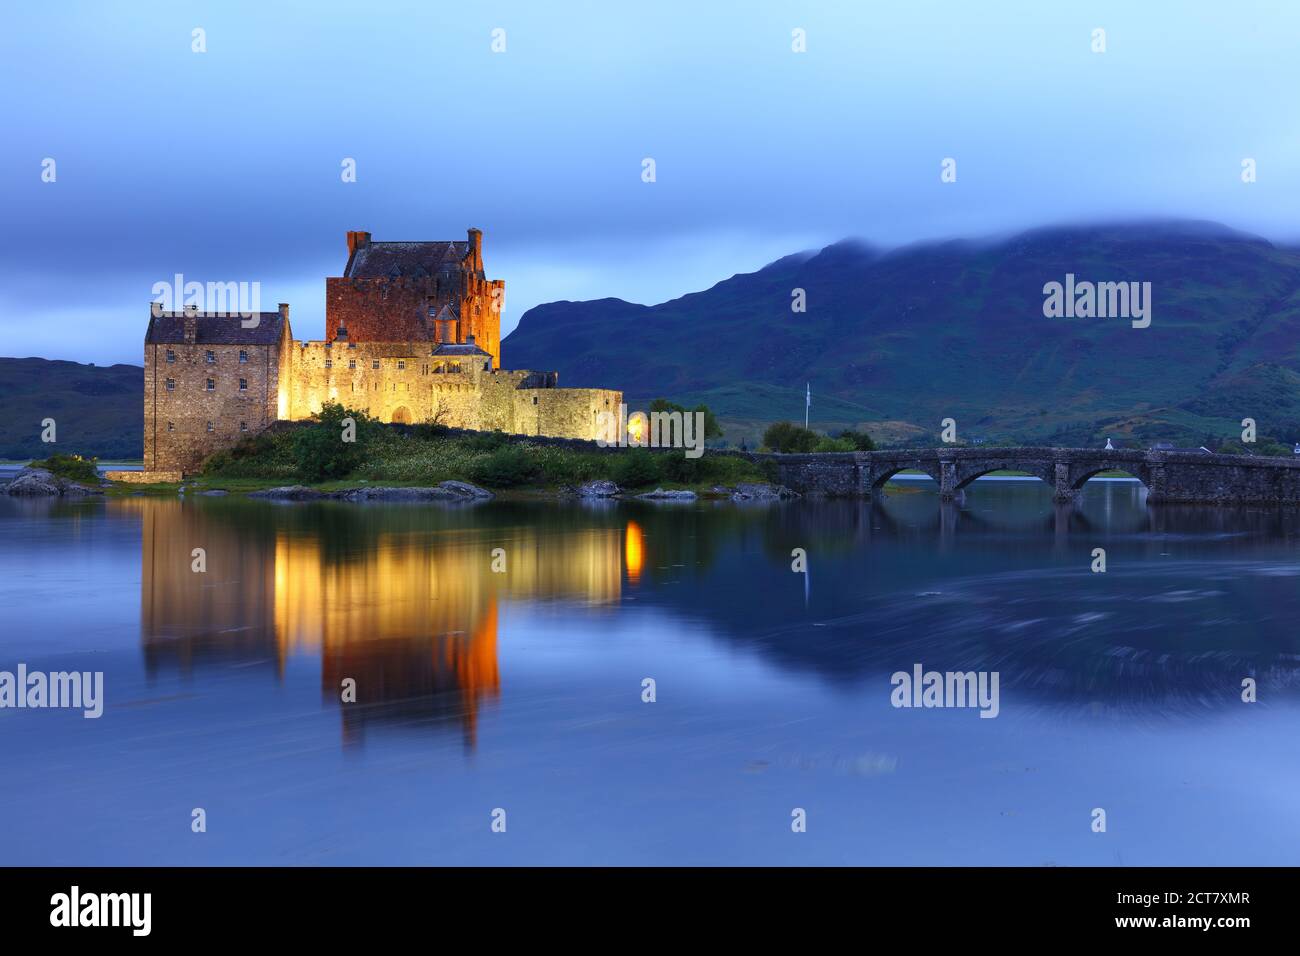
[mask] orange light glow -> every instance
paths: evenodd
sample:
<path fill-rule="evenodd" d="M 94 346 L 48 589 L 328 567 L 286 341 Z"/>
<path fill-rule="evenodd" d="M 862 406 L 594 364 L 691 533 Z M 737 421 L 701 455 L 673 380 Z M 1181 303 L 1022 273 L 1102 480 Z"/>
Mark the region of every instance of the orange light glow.
<path fill-rule="evenodd" d="M 627 431 L 630 442 L 637 444 L 644 443 L 647 425 L 644 414 L 638 412 L 629 417 L 627 423 Z"/>
<path fill-rule="evenodd" d="M 628 579 L 629 583 L 636 583 L 640 577 L 644 559 L 643 552 L 643 536 L 641 528 L 634 521 L 629 521 L 625 533 L 625 559 Z"/>

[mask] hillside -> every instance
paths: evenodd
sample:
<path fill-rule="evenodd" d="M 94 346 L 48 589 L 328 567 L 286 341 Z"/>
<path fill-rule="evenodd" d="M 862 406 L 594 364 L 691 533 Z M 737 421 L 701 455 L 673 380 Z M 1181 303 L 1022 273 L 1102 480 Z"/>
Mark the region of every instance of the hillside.
<path fill-rule="evenodd" d="M 1242 417 L 1256 418 L 1261 436 L 1300 441 L 1300 251 L 1208 223 L 1150 223 L 1039 230 L 996 241 L 923 244 L 885 252 L 852 240 L 785 257 L 754 273 L 732 276 L 709 289 L 650 307 L 615 299 L 549 303 L 529 310 L 502 345 L 504 368 L 558 369 L 562 385 L 621 387 L 635 409 L 660 396 L 691 404 L 705 402 L 718 413 L 731 443 L 754 442 L 771 420 L 802 418 L 805 381 L 813 386 L 812 424 L 822 429 L 863 428 L 889 443 L 934 443 L 941 418 L 956 418 L 959 438 L 1090 445 L 1109 437 L 1188 444 L 1239 436 Z M 0 396 L 8 413 L 0 425 L 0 457 L 25 458 L 49 453 L 38 438 L 43 417 L 59 421 L 59 450 L 128 458 L 141 457 L 141 367 L 101 367 L 31 358 L 0 360 Z M 1044 318 L 1042 287 L 1071 271 L 1081 280 L 1152 282 L 1151 327 L 1135 330 L 1125 318 Z M 791 290 L 806 290 L 807 313 L 791 312 Z"/>
<path fill-rule="evenodd" d="M 129 365 L 97 366 L 35 358 L 0 358 L 0 401 L 6 413 L 0 417 L 0 459 L 24 459 L 44 457 L 54 451 L 98 456 L 107 459 L 140 459 L 142 455 L 143 367 Z M 57 426 L 57 445 L 44 444 L 41 440 L 42 420 L 53 417 Z"/>
<path fill-rule="evenodd" d="M 959 437 L 1090 444 L 1109 436 L 1199 443 L 1208 436 L 1238 436 L 1242 417 L 1256 418 L 1261 433 L 1295 441 L 1300 429 L 1300 252 L 1210 223 L 1173 222 L 1039 230 L 996 241 L 921 244 L 886 253 L 851 240 L 779 260 L 754 273 L 734 276 L 706 290 L 650 307 L 613 299 L 545 304 L 528 311 L 502 346 L 505 367 L 558 369 L 562 385 L 622 387 L 634 405 L 661 395 L 689 403 L 704 401 L 718 412 L 732 439 L 753 438 L 766 420 L 802 417 L 804 382 L 812 382 L 814 424 L 823 427 L 861 426 L 891 440 L 935 439 L 942 417 L 956 418 Z M 1067 272 L 1081 280 L 1152 282 L 1151 327 L 1137 330 L 1121 318 L 1045 318 L 1043 284 L 1064 281 Z M 807 313 L 790 311 L 794 288 L 806 289 Z"/>

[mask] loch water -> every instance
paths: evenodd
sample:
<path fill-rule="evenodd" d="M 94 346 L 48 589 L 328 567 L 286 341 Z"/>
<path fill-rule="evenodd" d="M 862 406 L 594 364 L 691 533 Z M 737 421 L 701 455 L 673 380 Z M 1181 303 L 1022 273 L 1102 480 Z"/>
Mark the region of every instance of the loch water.
<path fill-rule="evenodd" d="M 76 709 L 0 708 L 2 864 L 938 864 L 1087 865 L 1296 864 L 1300 859 L 1300 512 L 1272 509 L 1150 506 L 1136 481 L 1090 481 L 1073 505 L 1056 505 L 1042 482 L 979 480 L 960 503 L 941 503 L 931 482 L 899 482 L 881 500 L 777 503 L 493 502 L 471 507 L 332 503 L 278 504 L 232 497 L 0 500 L 0 670 L 103 672 L 103 716 L 88 720 Z M 895 708 L 891 674 L 924 670 L 999 674 L 997 717 L 971 707 Z M 1256 702 L 1242 701 L 1244 679 L 1256 682 Z M 202 808 L 207 831 L 193 832 L 194 810 Z"/>

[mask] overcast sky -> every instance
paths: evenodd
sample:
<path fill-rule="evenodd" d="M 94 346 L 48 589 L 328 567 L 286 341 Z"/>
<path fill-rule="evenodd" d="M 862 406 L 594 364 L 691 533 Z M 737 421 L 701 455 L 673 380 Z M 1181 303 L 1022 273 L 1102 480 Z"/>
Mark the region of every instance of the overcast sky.
<path fill-rule="evenodd" d="M 505 333 L 537 302 L 615 296 L 647 304 L 667 300 L 789 253 L 854 235 L 882 245 L 1097 219 L 1180 216 L 1213 219 L 1284 242 L 1300 237 L 1300 3 L 1209 0 L 1122 2 L 761 2 L 564 2 L 169 2 L 8 4 L 0 15 L 0 215 L 0 354 L 139 364 L 152 286 L 178 272 L 198 281 L 260 281 L 264 309 L 289 300 L 297 338 L 323 336 L 325 276 L 342 272 L 347 229 L 369 230 L 376 239 L 462 239 L 468 225 L 483 228 L 488 275 L 506 280 Z M 939 181 L 943 158 L 957 160 L 957 183 Z M 1242 184 L 1242 159 L 1257 161 L 1258 182 Z M 356 159 L 357 182 L 341 181 L 343 159 Z M 793 29 L 806 30 L 807 53 L 792 52 Z M 205 30 L 207 53 L 191 52 L 195 27 Z M 644 158 L 656 160 L 656 182 L 641 181 Z M 1093 29 L 1105 29 L 1105 53 L 1093 53 Z M 42 182 L 44 159 L 55 159 L 55 182 Z M 492 52 L 495 28 L 505 30 L 505 53 Z"/>

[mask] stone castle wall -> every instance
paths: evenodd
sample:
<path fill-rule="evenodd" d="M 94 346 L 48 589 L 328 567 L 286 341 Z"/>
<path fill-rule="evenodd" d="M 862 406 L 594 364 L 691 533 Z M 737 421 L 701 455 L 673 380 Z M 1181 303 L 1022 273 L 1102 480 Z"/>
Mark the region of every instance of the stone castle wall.
<path fill-rule="evenodd" d="M 505 282 L 485 278 L 480 229 L 469 229 L 464 243 L 372 243 L 368 232 L 348 232 L 348 276 L 326 279 L 327 340 L 294 342 L 285 305 L 263 317 L 281 326 L 202 325 L 218 316 L 169 314 L 151 321 L 145 348 L 145 471 L 151 474 L 195 473 L 206 457 L 279 420 L 307 420 L 332 401 L 389 423 L 435 422 L 459 428 L 561 438 L 594 439 L 599 412 L 617 413 L 623 396 L 616 390 L 558 388 L 556 373 L 500 370 L 500 316 Z M 380 263 L 356 265 L 362 255 L 379 255 Z M 441 343 L 449 347 L 439 356 L 432 353 Z"/>
<path fill-rule="evenodd" d="M 295 342 L 286 337 L 277 345 L 148 344 L 145 350 L 145 473 L 195 473 L 206 457 L 268 427 L 273 421 L 310 419 L 327 402 L 336 402 L 386 422 L 436 422 L 458 428 L 564 438 L 595 439 L 597 415 L 603 410 L 616 414 L 623 395 L 616 390 L 557 388 L 555 374 L 493 369 L 487 356 L 432 357 L 430 342 Z"/>
<path fill-rule="evenodd" d="M 232 446 L 243 436 L 259 432 L 278 417 L 283 346 L 279 345 L 153 343 L 145 345 L 144 428 L 144 468 L 146 472 L 190 472 L 213 452 Z"/>
<path fill-rule="evenodd" d="M 335 342 L 294 342 L 290 347 L 288 408 L 284 418 L 295 420 L 310 418 L 327 402 L 337 402 L 385 422 L 417 423 L 434 421 L 459 428 L 556 437 L 595 438 L 596 414 L 604 409 L 617 414 L 622 392 L 600 389 L 566 389 L 553 387 L 554 375 L 494 369 L 486 356 L 432 357 L 429 343 Z"/>

